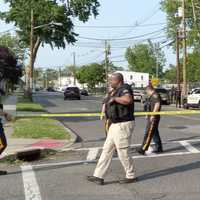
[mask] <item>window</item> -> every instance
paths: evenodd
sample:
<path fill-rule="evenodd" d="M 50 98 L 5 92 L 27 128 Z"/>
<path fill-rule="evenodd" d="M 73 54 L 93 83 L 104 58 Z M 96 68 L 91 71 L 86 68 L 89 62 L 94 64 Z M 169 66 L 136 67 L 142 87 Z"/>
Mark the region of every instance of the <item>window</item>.
<path fill-rule="evenodd" d="M 144 78 L 142 74 L 141 79 L 142 81 Z"/>
<path fill-rule="evenodd" d="M 134 79 L 133 78 L 132 74 L 131 76 L 130 74 L 130 80 Z"/>

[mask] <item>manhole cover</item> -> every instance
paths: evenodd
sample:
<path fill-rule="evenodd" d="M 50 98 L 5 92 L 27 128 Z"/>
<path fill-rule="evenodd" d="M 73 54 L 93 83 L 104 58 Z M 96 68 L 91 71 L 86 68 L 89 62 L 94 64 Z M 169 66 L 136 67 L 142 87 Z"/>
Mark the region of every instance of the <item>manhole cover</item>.
<path fill-rule="evenodd" d="M 168 127 L 171 129 L 175 129 L 178 130 L 187 129 L 189 127 L 183 126 L 176 126 L 172 127 Z"/>

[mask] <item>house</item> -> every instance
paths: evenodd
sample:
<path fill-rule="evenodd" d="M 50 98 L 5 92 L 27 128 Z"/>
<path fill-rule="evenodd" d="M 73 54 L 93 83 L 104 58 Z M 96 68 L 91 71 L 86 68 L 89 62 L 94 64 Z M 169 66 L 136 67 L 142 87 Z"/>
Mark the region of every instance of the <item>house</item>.
<path fill-rule="evenodd" d="M 76 86 L 80 88 L 83 88 L 83 85 L 81 84 L 76 80 L 74 80 L 74 77 L 70 76 L 66 77 L 61 77 L 55 82 L 55 86 L 57 87 L 72 86 Z"/>
<path fill-rule="evenodd" d="M 149 73 L 134 72 L 130 71 L 117 71 L 117 73 L 121 73 L 124 77 L 124 82 L 134 86 L 134 87 L 139 88 L 143 88 L 149 85 Z"/>

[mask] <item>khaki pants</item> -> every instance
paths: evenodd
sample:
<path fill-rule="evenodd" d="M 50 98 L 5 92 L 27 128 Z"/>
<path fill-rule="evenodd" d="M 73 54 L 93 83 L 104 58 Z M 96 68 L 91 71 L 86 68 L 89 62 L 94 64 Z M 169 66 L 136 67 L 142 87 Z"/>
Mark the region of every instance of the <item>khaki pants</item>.
<path fill-rule="evenodd" d="M 103 149 L 103 151 L 96 167 L 94 174 L 94 176 L 100 178 L 104 178 L 105 175 L 111 163 L 114 151 L 117 149 L 118 155 L 121 162 L 125 170 L 126 174 L 126 178 L 134 178 L 134 166 L 132 158 L 128 155 L 129 146 L 131 141 L 132 134 L 134 129 L 134 121 L 128 121 L 130 122 L 125 122 L 121 123 L 111 124 Z"/>

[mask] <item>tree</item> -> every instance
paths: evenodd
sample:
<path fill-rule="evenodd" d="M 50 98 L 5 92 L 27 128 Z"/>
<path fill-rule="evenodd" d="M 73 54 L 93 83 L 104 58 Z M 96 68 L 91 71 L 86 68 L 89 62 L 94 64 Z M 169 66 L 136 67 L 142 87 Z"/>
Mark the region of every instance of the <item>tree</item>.
<path fill-rule="evenodd" d="M 185 9 L 186 17 L 187 33 L 187 43 L 189 46 L 198 47 L 200 46 L 199 30 L 200 24 L 200 1 L 196 0 L 190 1 L 192 0 L 186 0 L 186 11 Z M 168 37 L 171 39 L 175 40 L 177 27 L 180 27 L 181 22 L 181 18 L 179 17 L 175 17 L 178 11 L 178 8 L 181 7 L 182 1 L 162 0 L 161 3 L 161 7 L 164 12 L 166 12 L 167 16 L 167 29 Z M 196 22 L 194 16 L 196 16 Z M 194 3 L 193 5 L 192 3 L 193 1 Z"/>
<path fill-rule="evenodd" d="M 23 63 L 26 58 L 26 48 L 25 44 L 21 41 L 20 40 L 18 36 L 13 36 L 9 33 L 5 34 L 1 36 L 0 37 L 0 46 L 6 47 L 11 51 L 9 52 L 13 52 L 16 57 L 18 62 L 22 64 L 23 64 Z"/>
<path fill-rule="evenodd" d="M 17 60 L 15 56 L 14 57 L 14 53 L 10 51 L 7 47 L 4 47 L 0 46 L 0 67 L 1 65 L 0 72 L 0 80 L 5 79 L 9 80 L 12 84 L 16 84 L 21 76 L 22 76 L 22 72 L 21 65 L 20 67 L 17 63 Z"/>
<path fill-rule="evenodd" d="M 36 56 L 40 45 L 49 44 L 53 49 L 54 47 L 61 48 L 66 48 L 66 42 L 72 44 L 76 42 L 76 37 L 77 35 L 74 30 L 73 18 L 77 17 L 80 21 L 84 22 L 88 21 L 90 16 L 94 14 L 95 18 L 98 14 L 98 8 L 100 5 L 97 0 L 60 0 L 54 1 L 56 0 L 4 0 L 5 3 L 9 3 L 9 10 L 5 12 L 0 12 L 0 17 L 7 23 L 14 23 L 19 30 L 17 32 L 21 41 L 22 41 L 28 46 L 30 42 L 31 20 L 31 14 L 33 10 L 34 28 L 40 26 L 54 22 L 58 23 L 62 23 L 62 26 L 53 27 L 45 26 L 34 30 L 34 34 L 33 43 L 34 47 L 33 54 L 33 63 L 35 62 Z"/>
<path fill-rule="evenodd" d="M 158 73 L 159 77 L 162 76 L 163 71 L 163 67 L 165 63 L 166 60 L 165 59 L 164 54 L 160 48 L 158 44 L 154 44 L 149 41 L 149 43 L 145 44 L 138 44 L 132 47 L 133 48 L 129 47 L 127 50 L 125 56 L 129 64 L 129 69 L 132 71 L 140 72 L 144 72 L 148 73 L 153 76 L 156 76 L 156 68 L 158 64 Z"/>
<path fill-rule="evenodd" d="M 170 83 L 176 84 L 177 79 L 176 75 L 176 71 L 177 71 L 175 66 L 174 65 L 170 65 L 168 69 L 165 71 L 163 76 L 164 80 L 165 80 Z"/>
<path fill-rule="evenodd" d="M 200 66 L 199 68 L 200 62 L 200 52 L 199 50 L 195 50 L 195 51 L 189 54 L 188 57 L 188 66 L 187 70 L 188 76 L 188 81 L 191 82 L 199 82 L 200 80 Z"/>
<path fill-rule="evenodd" d="M 77 80 L 82 84 L 87 84 L 90 89 L 95 89 L 95 86 L 101 83 L 105 83 L 105 69 L 102 65 L 97 63 L 94 63 L 89 65 L 83 66 L 77 70 L 76 75 Z"/>
<path fill-rule="evenodd" d="M 122 71 L 125 69 L 122 67 L 115 66 L 112 62 L 110 63 L 109 64 L 109 73 L 112 73 L 116 71 Z"/>

